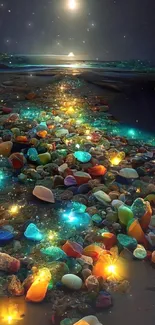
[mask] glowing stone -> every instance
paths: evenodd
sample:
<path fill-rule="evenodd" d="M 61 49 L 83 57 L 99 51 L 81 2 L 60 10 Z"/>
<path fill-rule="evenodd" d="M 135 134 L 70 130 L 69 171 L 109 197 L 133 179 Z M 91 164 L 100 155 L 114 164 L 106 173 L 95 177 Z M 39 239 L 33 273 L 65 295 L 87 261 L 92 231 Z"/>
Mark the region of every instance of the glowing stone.
<path fill-rule="evenodd" d="M 77 211 L 77 212 L 81 213 L 85 212 L 87 208 L 84 204 L 74 201 L 72 204 L 72 209 L 73 211 Z"/>
<path fill-rule="evenodd" d="M 82 151 L 77 151 L 74 153 L 74 157 L 79 161 L 83 163 L 86 163 L 90 161 L 92 156 L 91 155 L 90 153 Z"/>
<path fill-rule="evenodd" d="M 27 153 L 28 156 L 31 161 L 37 161 L 38 157 L 38 153 L 36 149 L 34 148 L 30 148 Z"/>
<path fill-rule="evenodd" d="M 30 223 L 26 229 L 26 232 L 25 230 L 24 235 L 27 239 L 35 241 L 41 241 L 43 239 L 43 235 L 42 234 L 36 225 L 32 223 Z"/>
<path fill-rule="evenodd" d="M 109 158 L 109 162 L 110 161 L 112 165 L 116 166 L 120 164 L 119 163 L 125 158 L 125 153 L 123 152 L 119 152 L 116 150 L 110 149 L 112 150 L 109 150 L 108 154 Z"/>
<path fill-rule="evenodd" d="M 48 286 L 51 279 L 51 274 L 48 268 L 41 268 L 36 276 L 34 281 L 30 287 L 28 291 L 26 296 L 26 300 L 34 302 L 40 302 L 45 298 Z"/>
<path fill-rule="evenodd" d="M 0 243 L 1 245 L 6 244 L 8 243 L 6 242 L 8 242 L 14 238 L 14 233 L 13 235 L 10 231 L 4 230 L 0 230 Z"/>
<path fill-rule="evenodd" d="M 119 234 L 117 237 L 118 245 L 121 250 L 124 248 L 126 248 L 133 251 L 137 246 L 137 241 L 136 239 L 124 234 Z"/>
<path fill-rule="evenodd" d="M 21 108 L 20 115 L 21 119 L 25 119 L 34 120 L 38 118 L 39 114 L 39 110 L 36 108 L 31 107 L 27 107 L 22 109 Z"/>
<path fill-rule="evenodd" d="M 122 205 L 118 208 L 118 214 L 119 220 L 123 225 L 127 225 L 130 220 L 133 219 L 134 215 L 131 209 L 126 206 Z"/>
<path fill-rule="evenodd" d="M 62 259 L 66 259 L 67 255 L 66 254 L 63 250 L 58 247 L 54 246 L 49 246 L 51 247 L 43 248 L 41 249 L 41 253 L 48 256 L 51 260 L 56 261 Z"/>
<path fill-rule="evenodd" d="M 84 230 L 88 228 L 88 227 L 91 223 L 91 219 L 88 213 L 86 213 L 82 212 L 82 213 L 75 211 L 71 211 L 71 212 L 63 214 L 63 220 L 64 224 L 68 227 L 75 227 L 75 229 L 80 230 Z"/>
<path fill-rule="evenodd" d="M 138 220 L 136 219 L 131 219 L 128 224 L 127 227 L 127 231 L 128 235 L 136 239 L 138 243 L 143 244 L 146 249 L 148 245 L 148 243 L 146 239 L 145 235 L 140 225 Z"/>
<path fill-rule="evenodd" d="M 36 185 L 33 191 L 33 195 L 37 197 L 39 199 L 50 203 L 54 203 L 55 201 L 54 196 L 51 190 L 43 186 Z"/>
<path fill-rule="evenodd" d="M 103 176 L 107 171 L 107 170 L 104 166 L 100 165 L 96 165 L 98 166 L 94 166 L 88 169 L 89 174 L 92 176 Z"/>
<path fill-rule="evenodd" d="M 101 247 L 94 244 L 92 244 L 90 245 L 85 247 L 83 251 L 83 255 L 88 256 L 92 258 L 94 259 L 92 260 L 96 260 L 94 261 L 98 260 L 99 256 L 104 252 L 103 248 L 101 248 Z"/>
<path fill-rule="evenodd" d="M 63 248 L 62 246 L 64 252 L 68 255 L 66 256 L 77 258 L 81 257 L 83 252 L 83 247 L 79 244 L 75 242 L 72 242 L 68 240 L 63 246 Z"/>

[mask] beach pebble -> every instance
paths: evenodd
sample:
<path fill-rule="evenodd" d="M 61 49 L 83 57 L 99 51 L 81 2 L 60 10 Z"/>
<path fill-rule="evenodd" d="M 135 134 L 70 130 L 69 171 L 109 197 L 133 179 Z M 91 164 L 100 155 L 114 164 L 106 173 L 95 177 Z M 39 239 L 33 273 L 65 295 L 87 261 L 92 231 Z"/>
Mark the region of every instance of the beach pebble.
<path fill-rule="evenodd" d="M 80 290 L 82 286 L 82 282 L 81 278 L 78 277 L 78 276 L 71 274 L 66 274 L 68 275 L 64 275 L 61 280 L 62 283 L 67 287 L 74 290 Z"/>
<path fill-rule="evenodd" d="M 9 276 L 7 289 L 10 295 L 13 296 L 20 296 L 24 295 L 24 289 L 20 281 L 17 276 L 13 275 L 12 275 L 10 276 Z"/>
<path fill-rule="evenodd" d="M 111 202 L 111 199 L 109 195 L 104 192 L 100 190 L 100 191 L 95 192 L 94 195 L 97 200 L 102 203 L 106 202 L 109 203 Z"/>
<path fill-rule="evenodd" d="M 3 157 L 8 157 L 10 156 L 13 145 L 14 144 L 10 141 L 8 141 L 0 143 L 0 155 L 5 156 Z"/>
<path fill-rule="evenodd" d="M 49 202 L 50 203 L 54 203 L 55 201 L 54 196 L 51 190 L 43 186 L 36 185 L 33 191 L 33 195 L 37 197 L 39 199 L 43 201 Z"/>
<path fill-rule="evenodd" d="M 123 177 L 129 179 L 127 178 L 131 179 L 135 179 L 139 177 L 139 176 L 136 170 L 132 168 L 123 168 L 119 171 L 119 175 Z"/>

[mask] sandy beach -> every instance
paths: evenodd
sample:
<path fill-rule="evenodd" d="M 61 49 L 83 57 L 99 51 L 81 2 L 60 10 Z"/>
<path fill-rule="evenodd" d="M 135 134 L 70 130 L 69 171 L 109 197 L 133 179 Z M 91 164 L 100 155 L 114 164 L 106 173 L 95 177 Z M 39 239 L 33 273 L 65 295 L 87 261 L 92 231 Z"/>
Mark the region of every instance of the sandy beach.
<path fill-rule="evenodd" d="M 109 113 L 113 115 L 115 119 L 124 124 L 154 133 L 155 102 L 154 81 L 149 79 L 144 80 L 142 76 L 133 77 L 134 82 L 130 76 L 117 80 L 106 73 L 102 75 L 78 70 L 74 71 L 70 70 L 63 74 L 76 74 L 80 79 L 84 79 L 87 83 L 89 91 L 98 96 L 103 96 L 108 103 L 109 107 Z M 128 269 L 129 279 L 131 286 L 130 292 L 126 294 L 113 294 L 114 306 L 107 311 L 97 314 L 98 318 L 104 325 L 119 324 L 134 325 L 139 324 L 144 325 L 148 324 L 153 325 L 155 316 L 155 306 L 154 302 L 155 294 L 155 270 L 144 261 L 128 262 Z M 35 91 L 53 83 L 54 81 L 59 80 L 64 77 L 61 73 L 51 71 L 51 73 L 44 72 L 40 73 L 32 73 L 0 74 L 1 91 L 10 89 L 10 96 L 6 100 L 8 107 L 12 102 L 15 109 L 18 104 L 15 99 L 12 100 L 12 93 L 16 88 L 19 93 L 25 88 L 27 92 Z M 52 314 L 50 303 L 33 304 L 25 302 L 24 297 L 20 298 L 1 298 L 0 303 L 0 308 L 4 309 L 8 302 L 17 304 L 21 314 L 21 320 L 12 322 L 13 325 L 45 325 L 52 324 L 51 320 Z M 82 96 L 88 94 L 84 88 L 80 90 Z M 6 324 L 6 322 L 1 321 L 1 325 Z"/>

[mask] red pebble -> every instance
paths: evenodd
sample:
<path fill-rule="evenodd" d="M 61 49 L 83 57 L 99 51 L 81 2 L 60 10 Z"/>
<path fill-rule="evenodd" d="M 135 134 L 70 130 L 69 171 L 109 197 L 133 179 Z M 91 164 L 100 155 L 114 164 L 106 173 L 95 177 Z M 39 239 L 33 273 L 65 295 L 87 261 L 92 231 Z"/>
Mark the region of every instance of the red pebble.
<path fill-rule="evenodd" d="M 66 242 L 63 246 L 62 248 L 65 253 L 67 254 L 67 256 L 76 258 L 80 258 L 82 255 L 83 251 L 83 247 L 79 244 L 75 242 L 67 241 Z"/>
<path fill-rule="evenodd" d="M 102 234 L 103 238 L 102 242 L 104 243 L 106 249 L 109 250 L 115 245 L 116 245 L 117 241 L 117 240 L 116 236 L 112 233 L 104 233 Z"/>
<path fill-rule="evenodd" d="M 88 169 L 88 173 L 92 176 L 103 176 L 107 171 L 107 170 L 104 166 L 100 165 L 96 165 L 98 166 L 95 166 L 91 168 Z"/>
<path fill-rule="evenodd" d="M 25 158 L 24 158 L 23 154 L 17 152 L 17 153 L 10 154 L 12 155 L 9 157 L 9 158 L 12 164 L 14 169 L 19 169 L 23 168 L 25 162 Z"/>
<path fill-rule="evenodd" d="M 12 108 L 7 107 L 3 107 L 2 110 L 2 111 L 4 114 L 8 114 L 12 112 Z"/>

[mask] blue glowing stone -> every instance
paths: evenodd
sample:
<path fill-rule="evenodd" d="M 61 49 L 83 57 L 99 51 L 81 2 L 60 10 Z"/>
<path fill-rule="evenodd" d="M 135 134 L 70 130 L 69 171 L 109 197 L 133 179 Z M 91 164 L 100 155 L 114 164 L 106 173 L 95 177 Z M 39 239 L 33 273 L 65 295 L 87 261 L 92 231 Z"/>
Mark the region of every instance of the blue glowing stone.
<path fill-rule="evenodd" d="M 82 151 L 76 151 L 74 154 L 74 156 L 79 162 L 86 163 L 90 161 L 92 156 L 91 155 L 90 153 Z"/>
<path fill-rule="evenodd" d="M 91 223 L 91 219 L 88 213 L 82 213 L 74 211 L 70 211 L 72 212 L 66 213 L 63 216 L 63 221 L 66 226 L 70 228 L 73 227 L 77 229 L 78 230 L 83 230 L 87 229 L 87 228 Z"/>
<path fill-rule="evenodd" d="M 34 148 L 30 148 L 27 152 L 27 154 L 30 160 L 33 161 L 37 161 L 38 157 L 38 153 L 36 149 Z"/>
<path fill-rule="evenodd" d="M 10 231 L 4 230 L 0 230 L 0 245 L 4 245 L 8 243 L 8 242 L 14 238 L 13 232 L 12 234 Z"/>
<path fill-rule="evenodd" d="M 52 259 L 53 261 L 62 260 L 66 259 L 67 257 L 66 253 L 61 249 L 59 247 L 53 246 L 52 246 L 45 248 L 41 249 L 41 253 L 46 255 Z"/>
<path fill-rule="evenodd" d="M 43 235 L 42 234 L 35 224 L 31 223 L 30 223 L 26 229 L 26 232 L 25 230 L 24 235 L 27 239 L 35 241 L 41 241 L 43 239 Z"/>

